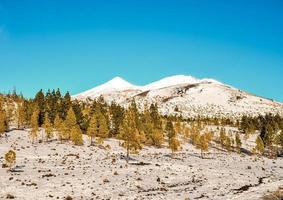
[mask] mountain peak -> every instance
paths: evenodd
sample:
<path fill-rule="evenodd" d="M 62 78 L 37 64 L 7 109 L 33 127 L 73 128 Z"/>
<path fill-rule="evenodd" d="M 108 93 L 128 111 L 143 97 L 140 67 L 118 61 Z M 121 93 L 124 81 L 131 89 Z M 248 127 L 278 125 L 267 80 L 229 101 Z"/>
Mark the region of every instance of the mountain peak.
<path fill-rule="evenodd" d="M 145 91 L 146 89 L 150 90 L 155 89 L 159 89 L 164 87 L 168 87 L 181 84 L 193 84 L 198 83 L 202 80 L 200 80 L 191 76 L 181 75 L 174 75 L 162 79 L 158 81 L 151 83 L 143 87 Z"/>

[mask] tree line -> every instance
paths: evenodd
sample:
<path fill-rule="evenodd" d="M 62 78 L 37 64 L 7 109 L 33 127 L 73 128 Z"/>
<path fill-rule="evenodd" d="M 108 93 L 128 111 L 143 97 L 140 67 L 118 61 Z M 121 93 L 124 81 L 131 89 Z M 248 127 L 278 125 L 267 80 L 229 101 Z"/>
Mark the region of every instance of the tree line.
<path fill-rule="evenodd" d="M 283 147 L 283 119 L 278 115 L 270 115 L 254 117 L 243 116 L 241 120 L 235 122 L 229 119 L 208 118 L 184 119 L 178 116 L 163 116 L 159 113 L 157 104 L 145 105 L 143 110 L 139 109 L 135 101 L 132 101 L 127 108 L 121 106 L 113 102 L 110 105 L 106 103 L 102 97 L 95 100 L 80 101 L 72 100 L 69 92 L 62 95 L 59 89 L 55 90 L 49 90 L 45 93 L 41 90 L 31 99 L 27 99 L 22 96 L 15 93 L 11 95 L 0 95 L 0 136 L 4 134 L 12 127 L 19 129 L 29 129 L 29 134 L 30 138 L 33 143 L 37 141 L 39 136 L 40 130 L 44 129 L 45 141 L 49 142 L 54 139 L 58 139 L 62 142 L 70 142 L 76 145 L 83 145 L 83 134 L 88 136 L 90 140 L 89 145 L 98 145 L 102 144 L 106 138 L 116 138 L 122 141 L 121 145 L 126 149 L 126 158 L 129 158 L 129 153 L 137 153 L 142 149 L 144 145 L 153 146 L 159 148 L 165 145 L 171 149 L 172 155 L 181 148 L 183 142 L 189 142 L 201 151 L 201 157 L 204 157 L 204 155 L 212 144 L 216 144 L 224 150 L 240 152 L 242 144 L 240 133 L 247 137 L 258 129 L 260 133 L 256 141 L 256 146 L 253 150 L 253 154 L 263 154 L 265 149 L 269 149 L 270 155 L 275 144 Z M 241 132 L 234 134 L 222 127 L 224 126 L 231 126 L 238 127 Z M 208 129 L 207 125 L 213 125 L 219 127 L 216 130 Z"/>

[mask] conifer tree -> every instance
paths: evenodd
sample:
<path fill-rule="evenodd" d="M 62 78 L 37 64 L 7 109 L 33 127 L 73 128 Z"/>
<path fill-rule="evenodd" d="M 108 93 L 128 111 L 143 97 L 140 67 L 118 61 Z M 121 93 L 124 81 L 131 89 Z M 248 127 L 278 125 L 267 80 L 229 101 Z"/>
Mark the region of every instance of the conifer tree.
<path fill-rule="evenodd" d="M 235 137 L 236 147 L 237 151 L 240 152 L 240 151 L 242 144 L 239 133 L 236 133 Z"/>
<path fill-rule="evenodd" d="M 58 114 L 57 114 L 54 121 L 54 128 L 55 128 L 58 139 L 61 141 L 63 140 L 63 130 L 64 132 L 62 125 L 63 127 L 63 121 L 59 116 Z"/>
<path fill-rule="evenodd" d="M 174 137 L 176 136 L 176 134 L 173 124 L 171 120 L 167 120 L 166 127 L 165 126 L 165 131 L 169 140 Z"/>
<path fill-rule="evenodd" d="M 42 90 L 40 90 L 36 95 L 34 101 L 34 102 L 37 106 L 38 112 L 38 125 L 40 126 L 44 123 L 45 107 L 45 96 Z"/>
<path fill-rule="evenodd" d="M 229 136 L 226 135 L 224 140 L 224 144 L 225 148 L 229 151 L 231 151 L 232 141 L 231 137 L 228 135 Z"/>
<path fill-rule="evenodd" d="M 17 123 L 18 129 L 20 129 L 24 128 L 25 122 L 25 112 L 24 101 L 19 101 L 17 105 L 18 105 L 17 112 L 16 111 Z"/>
<path fill-rule="evenodd" d="M 172 152 L 172 156 L 174 156 L 174 153 L 179 150 L 181 145 L 179 139 L 178 141 L 177 137 L 173 137 L 169 139 L 169 148 L 170 148 Z"/>
<path fill-rule="evenodd" d="M 39 120 L 39 110 L 37 106 L 35 106 L 35 108 L 31 117 L 31 120 L 30 125 L 31 123 L 30 137 L 32 141 L 33 144 L 35 140 L 36 140 L 38 136 L 39 126 L 38 122 Z"/>
<path fill-rule="evenodd" d="M 48 114 L 46 113 L 44 118 L 44 122 L 43 126 L 45 130 L 46 138 L 47 141 L 53 137 L 53 130 L 52 125 L 49 118 Z"/>
<path fill-rule="evenodd" d="M 192 145 L 196 145 L 198 141 L 199 137 L 200 131 L 197 127 L 198 126 L 192 126 L 191 131 L 189 135 L 189 137 L 191 141 Z"/>
<path fill-rule="evenodd" d="M 71 129 L 77 125 L 77 122 L 76 117 L 74 111 L 72 107 L 70 107 L 67 113 L 67 115 L 66 119 L 63 123 L 62 125 L 63 127 L 62 132 L 64 141 L 65 140 L 70 140 L 71 134 Z"/>
<path fill-rule="evenodd" d="M 145 134 L 146 140 L 146 144 L 151 145 L 158 147 L 161 147 L 164 141 L 164 138 L 163 131 L 160 124 L 159 125 L 154 123 L 158 119 L 154 119 L 153 116 L 156 118 L 158 118 L 155 114 L 151 114 L 149 110 L 147 109 L 145 109 L 143 114 L 142 115 L 142 121 L 143 127 L 142 129 Z"/>
<path fill-rule="evenodd" d="M 278 145 L 280 145 L 283 149 L 283 130 L 281 130 L 281 131 L 277 137 L 276 140 Z"/>
<path fill-rule="evenodd" d="M 177 134 L 180 134 L 182 130 L 180 119 L 179 121 L 178 119 L 174 126 L 175 129 Z"/>
<path fill-rule="evenodd" d="M 274 141 L 276 134 L 276 130 L 274 126 L 274 125 L 270 124 L 272 123 L 270 122 L 266 124 L 264 124 L 261 130 L 260 135 L 261 138 L 263 142 L 264 146 L 265 147 L 267 148 L 269 152 L 269 155 L 271 158 L 272 154 L 272 147 L 274 143 Z"/>
<path fill-rule="evenodd" d="M 154 128 L 161 129 L 162 129 L 162 122 L 161 117 L 159 113 L 157 104 L 151 104 L 150 109 L 149 107 L 150 118 L 154 126 Z"/>
<path fill-rule="evenodd" d="M 76 145 L 83 145 L 82 131 L 81 130 L 79 126 L 77 125 L 76 125 L 72 127 L 70 131 L 70 140 Z"/>
<path fill-rule="evenodd" d="M 209 147 L 208 141 L 205 135 L 206 134 L 202 134 L 198 137 L 196 147 L 201 150 L 201 158 L 204 158 L 204 152 L 208 151 L 208 147 Z"/>
<path fill-rule="evenodd" d="M 0 111 L 0 137 L 4 134 L 7 129 L 6 117 L 5 112 L 4 113 L 1 109 Z"/>
<path fill-rule="evenodd" d="M 256 152 L 258 152 L 261 156 L 263 154 L 265 147 L 264 148 L 264 143 L 260 136 L 258 136 L 256 140 L 256 147 L 255 148 Z"/>
<path fill-rule="evenodd" d="M 135 113 L 131 110 L 127 110 L 129 111 L 126 111 L 125 115 L 121 129 L 120 134 L 119 132 L 118 138 L 122 139 L 123 141 L 122 147 L 126 148 L 127 153 L 126 154 L 126 158 L 127 164 L 129 161 L 129 155 L 131 152 L 136 153 L 141 149 L 142 149 L 142 142 L 143 136 L 139 131 L 137 127 L 137 125 L 134 119 L 135 117 Z"/>
<path fill-rule="evenodd" d="M 123 122 L 124 114 L 124 109 L 119 105 L 114 102 L 112 102 L 110 108 L 111 127 L 110 131 L 110 135 L 111 137 L 116 136 L 119 132 Z"/>
<path fill-rule="evenodd" d="M 99 143 L 103 143 L 103 141 L 109 134 L 109 130 L 107 125 L 107 121 L 103 114 L 99 111 L 97 111 L 92 117 L 90 121 L 89 126 L 87 132 L 87 133 L 91 140 L 91 145 L 93 145 L 94 138 L 96 137 L 99 139 L 95 142 Z"/>
<path fill-rule="evenodd" d="M 220 132 L 219 141 L 223 149 L 225 147 L 225 143 L 227 138 L 225 129 L 223 128 L 221 128 Z"/>

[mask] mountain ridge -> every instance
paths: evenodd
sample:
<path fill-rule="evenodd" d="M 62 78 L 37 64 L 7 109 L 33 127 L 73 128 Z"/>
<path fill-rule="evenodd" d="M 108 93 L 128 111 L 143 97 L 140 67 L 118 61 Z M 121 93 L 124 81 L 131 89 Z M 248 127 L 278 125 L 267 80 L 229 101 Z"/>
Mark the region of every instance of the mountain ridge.
<path fill-rule="evenodd" d="M 213 79 L 206 78 L 200 79 L 191 76 L 181 75 L 173 75 L 148 84 L 144 86 L 140 86 L 134 85 L 119 77 L 117 77 L 103 84 L 92 89 L 74 96 L 72 98 L 78 100 L 95 99 L 101 96 L 104 98 L 107 103 L 115 102 L 123 106 L 128 106 L 131 101 L 134 99 L 141 110 L 147 105 L 156 102 L 162 115 L 179 115 L 185 117 L 195 117 L 199 116 L 210 117 L 219 117 L 238 118 L 244 115 L 248 115 L 255 116 L 270 113 L 283 115 L 283 104 L 269 99 L 257 96 L 225 84 Z"/>

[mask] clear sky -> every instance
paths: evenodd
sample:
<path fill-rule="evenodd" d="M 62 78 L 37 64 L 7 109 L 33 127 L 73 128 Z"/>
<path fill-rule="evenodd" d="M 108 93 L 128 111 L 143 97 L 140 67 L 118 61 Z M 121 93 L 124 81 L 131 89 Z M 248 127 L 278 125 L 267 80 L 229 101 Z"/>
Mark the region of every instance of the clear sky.
<path fill-rule="evenodd" d="M 145 84 L 159 79 L 166 76 L 180 74 L 192 75 L 201 78 L 207 77 L 215 79 L 258 95 L 276 99 L 283 102 L 283 0 L 139 0 L 4 0 L 0 0 L 0 92 L 6 92 L 12 90 L 14 86 L 25 95 L 30 97 L 39 89 L 55 88 L 59 87 L 64 91 L 68 90 L 73 94 L 89 89 L 116 76 L 120 76 L 135 84 Z"/>

